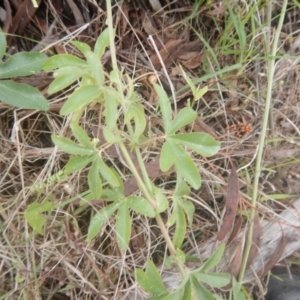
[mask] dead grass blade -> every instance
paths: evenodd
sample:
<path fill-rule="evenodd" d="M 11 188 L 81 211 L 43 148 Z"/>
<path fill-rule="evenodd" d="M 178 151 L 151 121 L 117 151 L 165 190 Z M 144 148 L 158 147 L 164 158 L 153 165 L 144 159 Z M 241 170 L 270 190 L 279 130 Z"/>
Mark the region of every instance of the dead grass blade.
<path fill-rule="evenodd" d="M 285 234 L 283 234 L 280 241 L 277 246 L 277 247 L 270 258 L 266 265 L 264 266 L 263 273 L 262 275 L 266 274 L 269 271 L 277 264 L 280 259 L 281 256 L 287 244 L 287 241 L 284 235 Z"/>
<path fill-rule="evenodd" d="M 256 256 L 258 252 L 259 247 L 260 247 L 261 229 L 259 219 L 257 213 L 256 214 L 254 218 L 254 226 L 252 238 L 252 244 L 250 250 L 248 259 L 246 267 L 247 270 L 249 268 L 252 262 Z"/>
<path fill-rule="evenodd" d="M 235 219 L 237 208 L 239 197 L 239 186 L 237 174 L 235 167 L 232 164 L 232 169 L 227 188 L 226 199 L 225 209 L 225 213 L 223 218 L 223 222 L 221 226 L 220 230 L 217 236 L 217 240 L 219 241 L 223 241 L 228 234 L 232 229 Z"/>

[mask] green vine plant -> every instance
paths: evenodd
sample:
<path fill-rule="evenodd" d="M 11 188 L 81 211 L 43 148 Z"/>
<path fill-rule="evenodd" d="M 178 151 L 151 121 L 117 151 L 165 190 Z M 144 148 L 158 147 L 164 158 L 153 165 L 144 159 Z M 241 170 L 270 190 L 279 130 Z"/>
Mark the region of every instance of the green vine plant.
<path fill-rule="evenodd" d="M 164 286 L 162 278 L 151 260 L 147 261 L 145 270 L 137 268 L 134 273 L 137 282 L 155 299 L 221 299 L 210 290 L 228 285 L 231 280 L 230 275 L 210 272 L 218 263 L 223 254 L 225 245 L 221 244 L 207 261 L 197 270 L 189 270 L 186 265 L 186 256 L 180 248 L 185 237 L 188 224 L 192 224 L 195 209 L 193 203 L 184 197 L 190 193 L 190 188 L 199 189 L 201 185 L 201 177 L 195 164 L 187 151 L 193 151 L 200 155 L 208 157 L 216 154 L 221 145 L 208 134 L 195 132 L 179 133 L 180 129 L 194 121 L 197 113 L 189 106 L 182 109 L 174 116 L 169 98 L 163 88 L 157 84 L 153 84 L 158 97 L 158 106 L 163 122 L 164 134 L 156 139 L 163 143 L 160 154 L 159 164 L 162 171 L 169 171 L 173 166 L 177 177 L 175 191 L 167 197 L 164 188 L 156 186 L 150 178 L 146 168 L 142 154 L 143 147 L 151 142 L 144 133 L 147 125 L 146 115 L 140 98 L 134 89 L 134 83 L 124 72 L 117 69 L 115 64 L 109 75 L 104 72 L 101 60 L 107 46 L 113 47 L 113 30 L 109 27 L 103 31 L 96 41 L 93 51 L 88 44 L 76 41 L 71 42 L 82 54 L 85 59 L 69 54 L 54 55 L 46 60 L 43 65 L 44 71 L 54 71 L 54 80 L 48 88 L 49 94 L 55 94 L 76 82 L 80 85 L 68 98 L 61 109 L 60 114 L 64 116 L 72 114 L 70 125 L 75 140 L 53 134 L 51 139 L 58 148 L 71 155 L 60 176 L 64 177 L 88 167 L 88 192 L 82 198 L 82 203 L 101 199 L 106 205 L 92 216 L 87 233 L 87 242 L 90 243 L 99 233 L 102 227 L 109 218 L 116 218 L 115 229 L 117 243 L 123 252 L 127 251 L 131 233 L 131 210 L 148 218 L 155 218 L 169 250 L 170 261 L 177 266 L 182 275 L 182 282 L 176 291 L 170 291 Z M 109 145 L 116 145 L 124 158 L 127 167 L 138 183 L 140 195 L 125 196 L 123 182 L 118 172 L 107 164 L 102 154 Z M 99 140 L 91 139 L 80 125 L 80 119 L 85 109 L 92 104 L 99 104 L 104 108 L 102 126 L 105 141 L 100 144 Z M 183 74 L 190 86 L 196 102 L 205 91 L 198 88 Z M 160 216 L 172 206 L 172 212 L 166 224 Z M 175 225 L 175 231 L 172 238 L 169 234 L 167 227 Z M 134 153 L 138 163 L 138 170 L 129 153 Z"/>
<path fill-rule="evenodd" d="M 47 58 L 45 54 L 37 52 L 20 52 L 10 56 L 6 54 L 7 43 L 5 35 L 0 27 L 0 100 L 6 103 L 20 108 L 29 109 L 34 109 L 47 111 L 49 108 L 49 104 L 47 100 L 39 90 L 29 85 L 15 82 L 12 78 L 32 75 L 33 74 L 41 71 L 42 65 Z M 2 61 L 5 55 L 9 58 L 4 62 Z"/>

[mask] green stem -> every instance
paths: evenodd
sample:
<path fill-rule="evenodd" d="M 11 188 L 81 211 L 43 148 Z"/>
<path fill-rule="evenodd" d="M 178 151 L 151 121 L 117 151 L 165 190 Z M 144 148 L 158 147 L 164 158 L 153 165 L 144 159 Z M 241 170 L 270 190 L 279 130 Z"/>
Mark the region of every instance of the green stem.
<path fill-rule="evenodd" d="M 276 30 L 271 53 L 269 66 L 268 73 L 268 83 L 266 99 L 263 121 L 259 143 L 259 146 L 256 160 L 255 173 L 253 185 L 252 202 L 250 213 L 250 223 L 249 230 L 247 236 L 245 249 L 238 281 L 242 283 L 244 276 L 249 255 L 252 243 L 252 239 L 254 227 L 254 223 L 253 223 L 255 215 L 258 193 L 259 178 L 261 170 L 262 162 L 262 157 L 265 141 L 268 121 L 270 112 L 272 95 L 273 79 L 275 63 L 275 58 L 277 50 L 279 38 L 283 23 L 287 5 L 287 0 L 283 0 L 282 8 L 279 23 Z"/>
<path fill-rule="evenodd" d="M 119 144 L 120 149 L 130 169 L 137 181 L 139 187 L 143 193 L 146 198 L 155 210 L 157 206 L 156 202 L 150 194 L 152 187 L 149 177 L 140 153 L 139 149 L 137 147 L 135 153 L 136 153 L 140 168 L 144 179 L 143 181 L 134 164 L 123 142 Z M 114 33 L 112 17 L 112 13 L 111 0 L 106 0 L 107 10 L 107 24 L 109 28 L 110 34 L 109 33 L 110 40 L 110 44 L 111 58 L 113 70 L 117 71 L 118 69 L 117 61 L 116 56 L 116 51 L 114 42 Z M 160 215 L 156 213 L 156 220 L 169 249 L 171 255 L 175 255 L 176 253 L 175 249 L 166 227 Z M 123 85 L 119 77 L 117 85 L 118 92 L 123 96 Z M 129 134 L 132 136 L 133 134 L 133 130 L 129 122 L 128 127 Z M 126 112 L 126 106 L 123 100 L 121 104 L 122 105 L 123 111 Z M 144 180 L 146 184 L 145 186 Z"/>

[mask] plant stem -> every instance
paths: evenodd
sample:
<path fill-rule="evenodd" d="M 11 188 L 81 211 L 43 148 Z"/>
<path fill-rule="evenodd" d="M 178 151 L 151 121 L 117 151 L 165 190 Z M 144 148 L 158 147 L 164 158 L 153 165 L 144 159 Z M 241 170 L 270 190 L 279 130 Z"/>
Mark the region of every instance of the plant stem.
<path fill-rule="evenodd" d="M 262 157 L 265 141 L 268 121 L 270 113 L 272 93 L 273 79 L 275 63 L 275 58 L 277 50 L 279 38 L 283 23 L 287 5 L 287 0 L 283 0 L 281 13 L 278 25 L 276 30 L 270 58 L 268 73 L 268 83 L 264 115 L 260 138 L 259 142 L 259 146 L 256 160 L 255 173 L 253 185 L 252 202 L 250 213 L 250 224 L 246 242 L 245 250 L 243 256 L 242 264 L 238 279 L 239 283 L 242 283 L 244 276 L 249 255 L 252 243 L 252 239 L 254 227 L 254 223 L 253 223 L 255 215 L 258 192 L 259 177 L 260 175 L 262 163 Z"/>
<path fill-rule="evenodd" d="M 122 141 L 119 145 L 121 151 L 133 175 L 136 179 L 139 187 L 143 193 L 146 198 L 156 211 L 157 203 L 150 194 L 152 187 L 148 174 L 141 156 L 140 150 L 136 147 L 135 151 L 143 177 L 144 181 L 143 181 L 134 164 L 124 144 Z M 113 70 L 117 71 L 118 69 L 115 46 L 114 41 L 114 32 L 112 18 L 112 9 L 110 0 L 106 0 L 107 10 L 107 23 L 109 28 L 110 34 L 110 44 L 111 58 Z M 158 225 L 170 251 L 171 255 L 175 255 L 176 253 L 174 246 L 160 214 L 156 214 L 156 220 Z M 123 95 L 123 86 L 121 81 L 119 77 L 117 85 L 118 92 Z M 133 134 L 133 130 L 129 122 L 128 127 L 129 134 L 132 136 Z M 126 112 L 126 106 L 123 100 L 121 104 L 122 105 L 123 111 Z M 145 186 L 144 180 L 147 184 Z"/>
<path fill-rule="evenodd" d="M 170 252 L 170 254 L 175 256 L 176 255 L 176 251 L 172 241 L 160 215 L 161 214 L 156 214 L 156 220 L 158 225 L 165 240 Z"/>

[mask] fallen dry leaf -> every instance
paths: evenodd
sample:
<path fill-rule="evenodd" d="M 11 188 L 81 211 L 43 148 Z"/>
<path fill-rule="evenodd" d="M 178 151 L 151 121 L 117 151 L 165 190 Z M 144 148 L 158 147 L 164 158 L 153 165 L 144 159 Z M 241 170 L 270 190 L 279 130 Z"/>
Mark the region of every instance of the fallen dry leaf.
<path fill-rule="evenodd" d="M 184 53 L 179 55 L 178 58 L 183 66 L 184 66 L 188 69 L 193 69 L 197 68 L 201 66 L 203 57 L 203 53 L 199 52 L 186 52 Z"/>
<path fill-rule="evenodd" d="M 287 244 L 287 240 L 286 240 L 284 235 L 282 235 L 281 239 L 272 255 L 267 263 L 268 264 L 265 264 L 262 275 L 264 275 L 274 267 L 278 262 Z"/>
<path fill-rule="evenodd" d="M 235 238 L 240 231 L 242 224 L 242 217 L 241 215 L 237 215 L 235 218 L 235 222 L 233 228 L 233 229 L 229 238 L 226 244 L 227 247 Z"/>
<path fill-rule="evenodd" d="M 240 240 L 235 250 L 232 261 L 231 262 L 229 272 L 232 276 L 237 277 L 239 273 L 241 266 L 243 256 L 244 244 L 245 239 L 243 234 L 243 236 Z"/>

